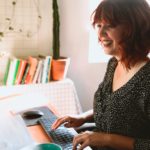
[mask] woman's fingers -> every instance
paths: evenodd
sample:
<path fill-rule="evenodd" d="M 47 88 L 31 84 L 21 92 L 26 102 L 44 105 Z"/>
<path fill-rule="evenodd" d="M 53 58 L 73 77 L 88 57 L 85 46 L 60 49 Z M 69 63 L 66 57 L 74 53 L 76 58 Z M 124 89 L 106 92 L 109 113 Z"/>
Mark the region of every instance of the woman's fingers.
<path fill-rule="evenodd" d="M 63 125 L 66 127 L 68 128 L 73 126 L 72 125 L 70 121 L 67 122 Z"/>
<path fill-rule="evenodd" d="M 53 130 L 57 129 L 61 124 L 65 123 L 70 122 L 70 117 L 61 117 L 63 118 L 58 118 L 53 124 L 51 127 Z M 65 127 L 67 125 L 66 123 Z"/>
<path fill-rule="evenodd" d="M 74 137 L 73 142 L 73 150 L 81 150 L 87 146 L 86 142 L 86 138 L 85 140 L 82 134 L 78 134 L 78 135 Z"/>
<path fill-rule="evenodd" d="M 57 129 L 59 126 L 65 122 L 64 118 L 58 118 L 53 124 L 51 127 L 53 130 Z"/>
<path fill-rule="evenodd" d="M 77 150 L 78 145 L 80 142 L 80 135 L 78 133 L 78 135 L 74 137 L 73 142 L 73 150 Z"/>
<path fill-rule="evenodd" d="M 73 142 L 73 150 L 82 150 L 86 147 L 90 145 L 89 140 L 89 138 L 87 136 L 88 133 L 86 132 L 82 132 L 84 133 L 81 133 L 74 137 Z"/>
<path fill-rule="evenodd" d="M 86 141 L 85 141 L 80 145 L 78 150 L 82 150 L 86 147 L 88 146 L 88 142 Z"/>

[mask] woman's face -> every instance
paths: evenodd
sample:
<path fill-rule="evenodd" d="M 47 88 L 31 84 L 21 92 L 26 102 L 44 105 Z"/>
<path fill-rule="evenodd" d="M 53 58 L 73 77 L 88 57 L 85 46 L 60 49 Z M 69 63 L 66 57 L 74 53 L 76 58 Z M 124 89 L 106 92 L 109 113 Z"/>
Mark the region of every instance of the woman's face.
<path fill-rule="evenodd" d="M 98 39 L 101 44 L 103 47 L 106 54 L 114 56 L 118 58 L 122 57 L 120 55 L 121 46 L 120 48 L 119 43 L 120 42 L 123 31 L 123 27 L 121 25 L 115 26 L 117 27 L 112 27 L 111 25 L 104 22 L 100 22 L 98 23 L 97 23 L 95 27 L 96 27 L 96 30 L 98 35 Z"/>

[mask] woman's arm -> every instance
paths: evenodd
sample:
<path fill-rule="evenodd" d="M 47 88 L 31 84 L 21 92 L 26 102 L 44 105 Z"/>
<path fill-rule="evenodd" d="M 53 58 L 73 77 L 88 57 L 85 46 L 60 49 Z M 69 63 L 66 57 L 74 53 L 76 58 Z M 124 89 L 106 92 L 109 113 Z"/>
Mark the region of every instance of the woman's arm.
<path fill-rule="evenodd" d="M 93 132 L 87 131 L 78 135 L 74 138 L 73 143 L 74 149 L 72 150 L 76 150 L 76 146 L 80 143 L 81 145 L 80 150 L 83 150 L 86 146 L 103 147 L 107 147 L 112 148 L 116 150 L 134 150 L 134 139 L 130 137 L 123 136 L 115 134 L 111 134 L 100 132 Z"/>
<path fill-rule="evenodd" d="M 83 118 L 85 123 L 90 122 L 94 122 L 94 119 L 93 110 L 94 109 L 90 110 L 81 114 L 80 116 Z"/>
<path fill-rule="evenodd" d="M 108 137 L 108 141 L 107 146 L 117 150 L 134 150 L 134 144 L 135 140 L 133 138 L 125 136 L 114 134 L 109 134 Z"/>
<path fill-rule="evenodd" d="M 116 150 L 150 150 L 150 136 L 146 138 L 140 138 L 136 137 L 134 138 L 126 136 L 115 134 L 110 134 L 102 132 L 85 132 L 76 136 L 73 141 L 74 148 L 80 143 L 81 145 L 81 149 L 79 150 L 82 150 L 84 147 L 89 146 L 104 147 L 108 147 L 112 148 Z M 150 94 L 149 90 L 144 95 L 146 100 L 144 100 L 145 104 L 145 113 L 147 117 L 148 125 L 146 129 L 145 129 L 147 132 L 149 136 L 150 134 L 150 101 L 149 96 L 150 98 Z M 148 89 L 150 89 L 149 85 L 147 89 Z M 90 114 L 89 117 L 90 119 Z"/>

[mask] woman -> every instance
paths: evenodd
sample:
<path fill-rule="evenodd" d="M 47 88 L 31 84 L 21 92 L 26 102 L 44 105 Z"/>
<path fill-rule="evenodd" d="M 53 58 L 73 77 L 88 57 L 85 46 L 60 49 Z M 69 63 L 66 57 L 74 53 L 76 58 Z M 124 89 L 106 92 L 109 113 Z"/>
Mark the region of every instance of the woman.
<path fill-rule="evenodd" d="M 150 62 L 148 56 L 150 49 L 150 8 L 145 0 L 103 0 L 94 12 L 93 21 L 93 25 L 97 30 L 99 42 L 102 44 L 105 53 L 112 56 L 108 64 L 106 73 L 103 82 L 99 86 L 95 94 L 93 111 L 84 114 L 77 117 L 66 116 L 58 119 L 53 125 L 53 130 L 59 127 L 62 123 L 66 123 L 66 127 L 77 127 L 87 122 L 95 121 L 96 125 L 96 131 L 88 131 L 81 133 L 73 139 L 74 150 L 79 143 L 81 144 L 80 150 L 89 145 L 95 149 L 104 150 L 150 150 Z"/>

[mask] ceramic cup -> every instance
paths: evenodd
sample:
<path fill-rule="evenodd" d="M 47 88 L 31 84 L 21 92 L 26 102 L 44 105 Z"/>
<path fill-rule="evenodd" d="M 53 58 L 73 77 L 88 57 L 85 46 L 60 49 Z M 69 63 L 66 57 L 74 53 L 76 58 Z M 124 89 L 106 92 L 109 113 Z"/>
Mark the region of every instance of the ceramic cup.
<path fill-rule="evenodd" d="M 51 143 L 49 144 L 40 144 L 35 147 L 38 147 L 33 150 L 62 150 L 62 149 L 59 145 Z"/>
<path fill-rule="evenodd" d="M 29 146 L 25 148 L 21 149 L 22 150 L 62 150 L 61 146 L 58 145 L 53 143 L 43 143 L 45 144 L 40 144 L 36 145 L 32 146 L 34 145 L 30 146 Z"/>

